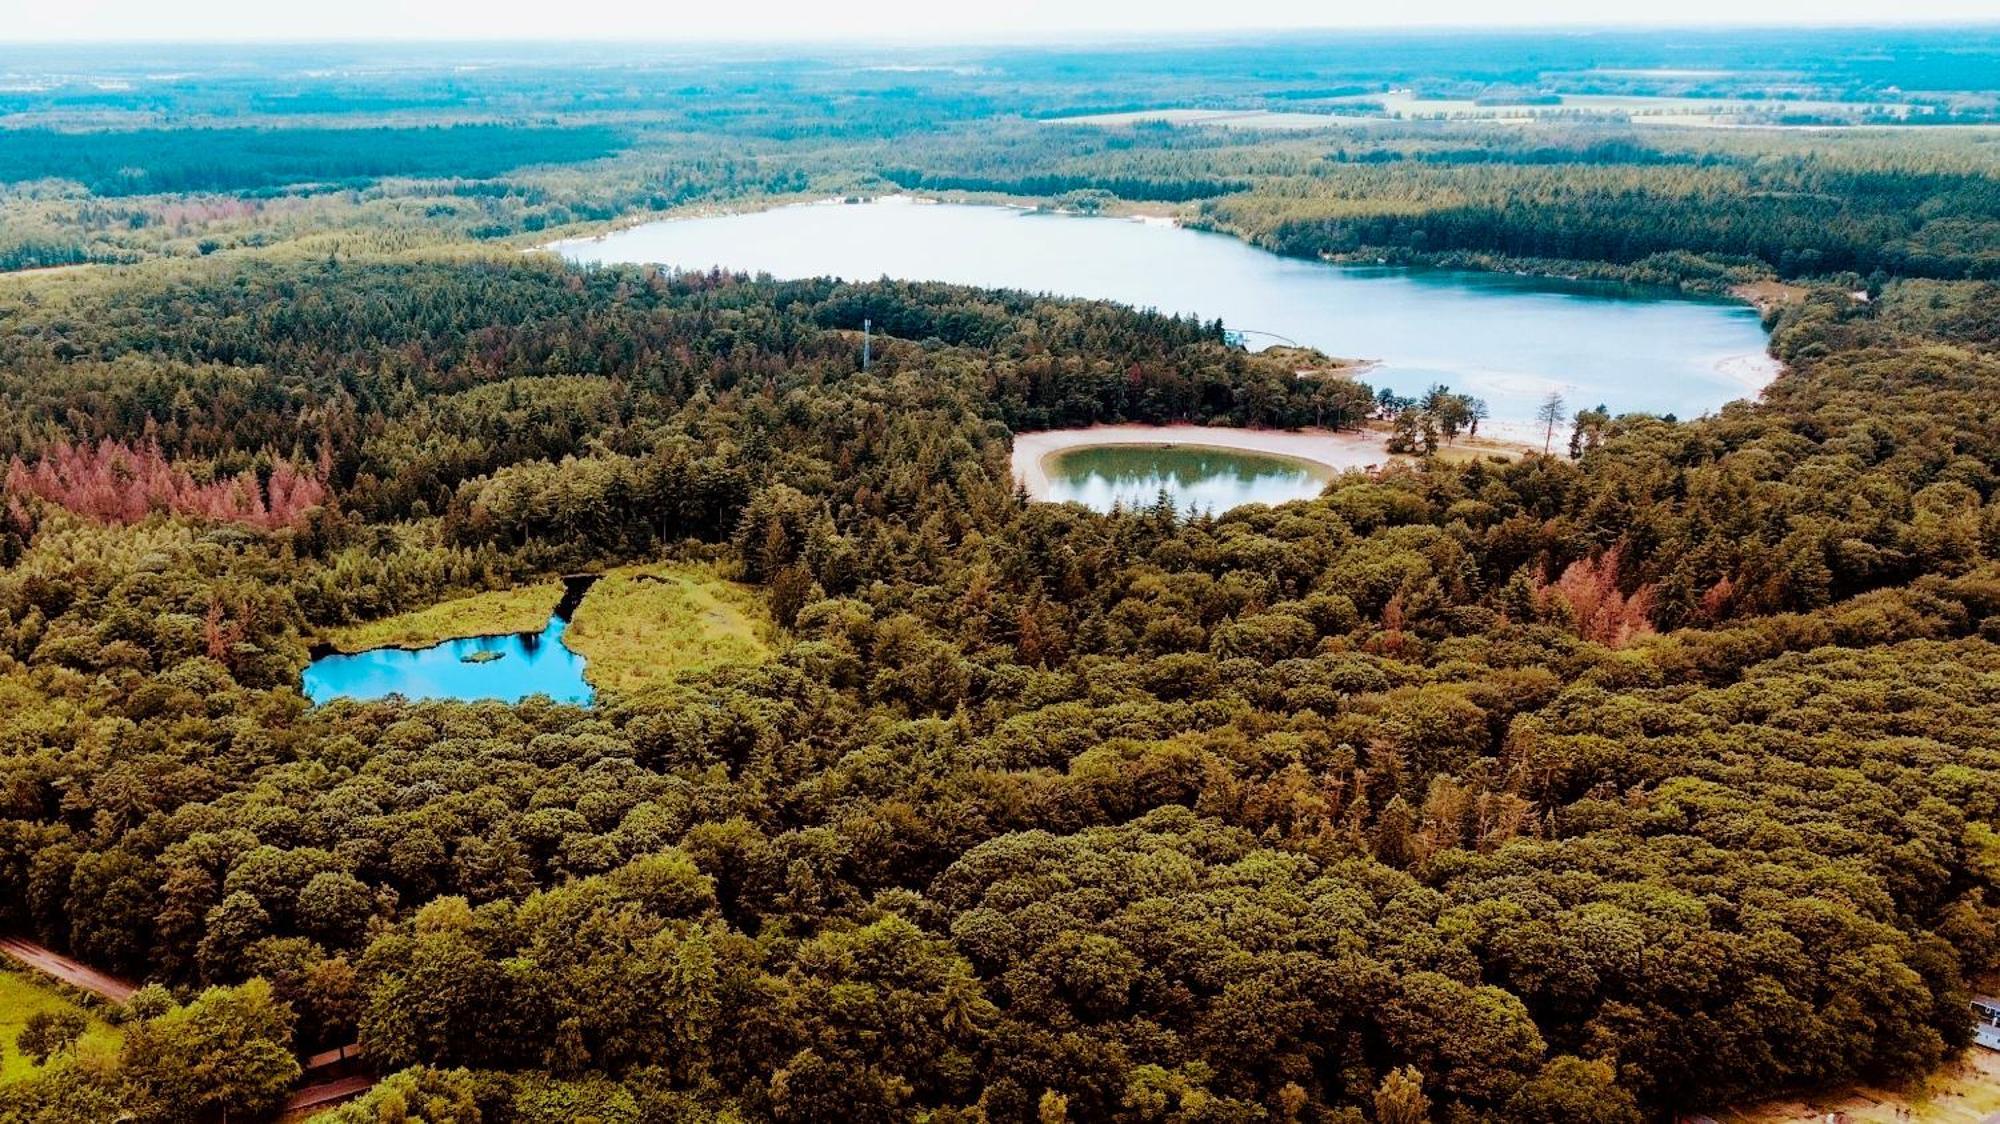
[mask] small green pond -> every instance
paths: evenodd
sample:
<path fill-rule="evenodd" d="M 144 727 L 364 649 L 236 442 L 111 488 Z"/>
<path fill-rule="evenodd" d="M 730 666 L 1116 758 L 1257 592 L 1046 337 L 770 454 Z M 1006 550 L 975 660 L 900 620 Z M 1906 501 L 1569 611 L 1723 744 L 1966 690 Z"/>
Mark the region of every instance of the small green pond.
<path fill-rule="evenodd" d="M 1275 504 L 1317 496 L 1335 473 L 1326 466 L 1282 456 L 1190 445 L 1101 445 L 1074 449 L 1052 455 L 1043 465 L 1049 481 L 1049 499 L 1058 502 L 1079 502 L 1099 511 L 1150 507 L 1164 491 L 1176 508 L 1185 513 L 1205 511 L 1218 514 L 1248 503 Z"/>

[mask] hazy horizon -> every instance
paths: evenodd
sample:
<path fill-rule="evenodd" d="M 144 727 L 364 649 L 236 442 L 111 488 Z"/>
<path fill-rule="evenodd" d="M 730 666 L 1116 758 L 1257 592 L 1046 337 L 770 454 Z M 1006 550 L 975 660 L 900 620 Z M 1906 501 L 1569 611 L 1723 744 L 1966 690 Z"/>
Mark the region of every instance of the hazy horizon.
<path fill-rule="evenodd" d="M 1424 0 L 1400 6 L 1392 19 L 1364 10 L 1330 10 L 1309 0 L 1252 0 L 1225 8 L 1189 0 L 1030 0 L 1001 8 L 948 8 L 910 0 L 880 0 L 844 5 L 775 0 L 751 14 L 735 8 L 668 9 L 622 1 L 568 7 L 554 17 L 546 5 L 445 0 L 409 12 L 393 0 L 358 0 L 338 6 L 288 9 L 234 0 L 210 0 L 165 8 L 137 0 L 91 0 L 63 6 L 9 2 L 8 29 L 0 48 L 36 45 L 551 43 L 969 43 L 1145 39 L 1207 34 L 1430 31 L 1590 31 L 1731 29 L 1984 27 L 2000 24 L 1988 0 L 1918 0 L 1887 15 L 1879 6 L 1854 0 L 1788 0 L 1752 7 L 1720 0 L 1689 0 L 1655 17 L 1606 19 L 1602 6 L 1577 0 L 1530 0 L 1502 8 L 1459 0 Z"/>

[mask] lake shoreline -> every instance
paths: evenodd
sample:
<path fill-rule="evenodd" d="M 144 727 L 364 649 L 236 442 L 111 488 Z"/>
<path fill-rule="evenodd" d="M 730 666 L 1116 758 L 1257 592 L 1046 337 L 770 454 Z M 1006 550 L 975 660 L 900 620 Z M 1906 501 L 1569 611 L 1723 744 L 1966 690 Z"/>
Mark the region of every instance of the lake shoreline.
<path fill-rule="evenodd" d="M 809 192 L 689 202 L 660 211 L 638 212 L 612 219 L 566 224 L 550 239 L 548 231 L 536 232 L 526 244 L 515 247 L 522 254 L 546 252 L 564 256 L 563 248 L 603 242 L 611 236 L 655 223 L 704 218 L 742 217 L 791 208 L 852 206 L 883 204 L 922 206 L 991 206 L 1019 212 L 1069 217 L 1121 219 L 1147 225 L 1191 229 L 1180 214 L 1181 207 L 1144 201 L 1123 201 L 1101 210 L 1088 211 L 1049 205 L 1046 200 L 1001 192 L 899 190 L 840 194 Z M 74 266 L 37 267 L 37 271 L 78 268 Z"/>
<path fill-rule="evenodd" d="M 1126 424 L 1015 433 L 1011 467 L 1016 481 L 1034 502 L 1047 502 L 1052 491 L 1047 465 L 1054 457 L 1081 448 L 1111 446 L 1186 446 L 1278 456 L 1321 466 L 1337 473 L 1354 469 L 1374 469 L 1392 461 L 1382 435 L 1367 431 L 1244 429 L 1183 424 L 1161 425 Z"/>
<path fill-rule="evenodd" d="M 1248 246 L 1284 257 L 1354 266 L 1379 266 L 1519 276 L 1555 282 L 1582 282 L 1660 290 L 1674 298 L 1746 305 L 1763 314 L 1803 296 L 1804 287 L 1771 279 L 1709 287 L 1697 284 L 1641 280 L 1615 268 L 1594 274 L 1586 270 L 1610 264 L 1586 259 L 1521 258 L 1504 255 L 1472 255 L 1404 252 L 1393 261 L 1377 252 L 1299 256 L 1272 250 L 1236 226 L 1202 221 L 1198 211 L 1186 205 L 1122 200 L 1102 209 L 1087 210 L 1051 205 L 1046 198 L 990 191 L 935 189 L 837 193 L 807 192 L 690 202 L 660 211 L 637 212 L 612 219 L 571 223 L 554 232 L 537 232 L 518 252 L 564 254 L 564 248 L 601 243 L 611 236 L 651 224 L 702 218 L 742 217 L 791 208 L 887 204 L 921 206 L 990 206 L 1019 212 L 1063 217 L 1119 219 L 1140 224 L 1222 235 Z M 72 265 L 39 269 L 72 269 Z"/>
<path fill-rule="evenodd" d="M 545 248 L 578 263 L 648 263 L 700 272 L 719 263 L 776 278 L 899 278 L 1101 301 L 1224 325 L 1254 355 L 1312 355 L 1292 372 L 1360 380 L 1411 398 L 1438 384 L 1486 400 L 1491 420 L 1531 421 L 1549 392 L 1578 405 L 1604 402 L 1612 411 L 1695 416 L 1757 392 L 1776 374 L 1763 325 L 1751 307 L 1731 298 L 1697 297 L 1659 286 L 1398 264 L 1332 263 L 1276 254 L 1231 233 L 1155 221 L 1097 219 L 1004 206 L 945 204 L 904 193 L 856 205 L 832 200 L 717 218 L 667 219 L 592 239 L 551 241 Z"/>

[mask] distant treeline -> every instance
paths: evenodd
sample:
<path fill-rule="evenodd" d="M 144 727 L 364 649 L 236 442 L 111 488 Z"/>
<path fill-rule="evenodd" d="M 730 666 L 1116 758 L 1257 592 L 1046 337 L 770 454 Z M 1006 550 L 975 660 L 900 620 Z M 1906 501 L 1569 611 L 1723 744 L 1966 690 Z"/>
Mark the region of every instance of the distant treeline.
<path fill-rule="evenodd" d="M 611 155 L 626 146 L 621 133 L 604 127 L 564 128 L 480 124 L 432 127 L 339 129 L 319 128 L 150 130 L 81 133 L 39 128 L 0 131 L 0 183 L 52 178 L 77 181 L 99 196 L 186 191 L 233 191 L 320 182 L 348 183 L 388 176 L 489 178 L 526 165 L 575 163 Z"/>
<path fill-rule="evenodd" d="M 1725 163 L 1728 159 L 1717 155 L 1662 151 L 1625 141 L 1607 141 L 1580 146 L 1548 145 L 1531 148 L 1511 148 L 1482 144 L 1433 149 L 1408 149 L 1385 146 L 1351 149 L 1342 146 L 1323 158 L 1330 164 L 1393 164 L 1406 161 L 1430 164 L 1500 164 L 1521 165 L 1594 164 L 1675 165 Z"/>
<path fill-rule="evenodd" d="M 1667 252 L 1753 256 L 1788 278 L 1844 271 L 1971 279 L 2000 278 L 2000 180 L 1988 175 L 1766 161 L 1758 164 L 1541 162 L 1506 153 L 1504 162 L 1432 163 L 1422 158 L 1384 163 L 1361 159 L 1324 163 L 1313 175 L 1260 185 L 1253 191 L 1203 204 L 1204 219 L 1278 252 L 1300 256 L 1401 251 L 1429 254 L 1476 252 L 1528 258 L 1629 263 Z"/>
<path fill-rule="evenodd" d="M 906 190 L 949 190 L 994 192 L 1017 195 L 1044 196 L 1091 190 L 1104 191 L 1129 201 L 1184 202 L 1248 190 L 1252 186 L 1249 180 L 1213 178 L 1164 178 L 1062 174 L 1039 174 L 1008 177 L 971 174 L 929 173 L 906 168 L 892 168 L 878 174 Z"/>
<path fill-rule="evenodd" d="M 89 254 L 82 246 L 38 241 L 25 241 L 9 245 L 0 245 L 0 273 L 82 263 L 89 260 Z"/>

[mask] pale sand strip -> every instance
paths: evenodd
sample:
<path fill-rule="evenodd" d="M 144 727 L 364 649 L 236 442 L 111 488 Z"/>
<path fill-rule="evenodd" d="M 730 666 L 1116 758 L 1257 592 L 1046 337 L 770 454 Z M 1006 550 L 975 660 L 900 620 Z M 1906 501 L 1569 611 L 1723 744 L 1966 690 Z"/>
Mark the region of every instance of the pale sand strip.
<path fill-rule="evenodd" d="M 1783 362 L 1766 352 L 1723 357 L 1714 364 L 1714 369 L 1724 377 L 1736 383 L 1751 397 L 1758 395 L 1784 372 Z"/>
<path fill-rule="evenodd" d="M 1045 465 L 1053 455 L 1080 447 L 1111 445 L 1184 445 L 1280 455 L 1323 465 L 1335 471 L 1376 467 L 1390 461 L 1382 434 L 1308 429 L 1295 431 L 1244 429 L 1190 425 L 1151 426 L 1126 424 L 1015 434 L 1011 465 L 1016 479 L 1025 487 L 1031 499 L 1045 500 L 1051 488 Z"/>

